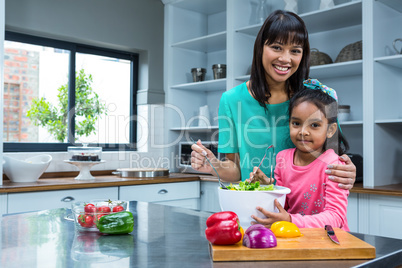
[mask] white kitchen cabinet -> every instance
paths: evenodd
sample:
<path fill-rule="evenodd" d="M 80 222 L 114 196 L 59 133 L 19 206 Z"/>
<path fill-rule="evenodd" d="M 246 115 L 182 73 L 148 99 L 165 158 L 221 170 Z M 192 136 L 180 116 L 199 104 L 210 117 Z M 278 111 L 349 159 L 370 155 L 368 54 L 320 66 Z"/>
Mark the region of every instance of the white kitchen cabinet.
<path fill-rule="evenodd" d="M 221 211 L 220 205 L 219 201 L 218 190 L 219 185 L 217 181 L 201 181 L 201 189 L 200 206 L 200 210 L 204 211 L 213 212 L 217 212 Z"/>
<path fill-rule="evenodd" d="M 7 194 L 7 213 L 17 213 L 34 211 L 61 208 L 71 208 L 71 203 L 78 201 L 88 201 L 92 199 L 99 199 L 101 198 L 118 200 L 118 187 L 105 187 L 101 188 L 82 189 L 66 190 L 48 191 L 32 192 L 10 193 Z"/>
<path fill-rule="evenodd" d="M 347 214 L 350 231 L 373 235 L 377 235 L 382 236 L 401 239 L 402 237 L 402 232 L 399 223 L 402 222 L 402 197 L 373 194 L 351 193 L 348 199 L 348 210 Z"/>
<path fill-rule="evenodd" d="M 402 221 L 402 198 L 398 197 L 378 195 L 369 195 L 368 212 L 367 219 L 369 223 L 369 234 L 389 237 L 394 238 L 402 239 L 402 231 L 400 225 Z"/>
<path fill-rule="evenodd" d="M 358 209 L 359 202 L 358 198 L 358 194 L 352 193 L 349 194 L 348 200 L 347 215 L 348 225 L 351 232 L 358 232 L 359 216 Z"/>
<path fill-rule="evenodd" d="M 155 184 L 142 185 L 128 186 L 121 186 L 119 190 L 119 195 L 120 199 L 125 200 L 145 201 L 146 202 L 160 203 L 166 205 L 176 206 L 189 208 L 194 209 L 199 209 L 200 189 L 200 181 L 192 181 L 190 182 L 167 183 Z"/>
<path fill-rule="evenodd" d="M 0 216 L 4 214 L 7 214 L 7 193 L 0 193 Z"/>

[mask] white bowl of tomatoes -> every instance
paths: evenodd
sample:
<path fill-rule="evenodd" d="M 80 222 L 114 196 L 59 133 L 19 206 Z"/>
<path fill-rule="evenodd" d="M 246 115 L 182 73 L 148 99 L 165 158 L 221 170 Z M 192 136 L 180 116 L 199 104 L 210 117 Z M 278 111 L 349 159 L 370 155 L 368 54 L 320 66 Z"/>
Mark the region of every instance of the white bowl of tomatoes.
<path fill-rule="evenodd" d="M 77 230 L 82 231 L 88 231 L 97 232 L 98 230 L 96 224 L 102 216 L 118 212 L 127 210 L 127 201 L 117 200 L 113 200 L 98 199 L 94 200 L 91 200 L 87 202 L 76 202 L 72 204 L 72 213 L 74 217 L 75 226 Z"/>

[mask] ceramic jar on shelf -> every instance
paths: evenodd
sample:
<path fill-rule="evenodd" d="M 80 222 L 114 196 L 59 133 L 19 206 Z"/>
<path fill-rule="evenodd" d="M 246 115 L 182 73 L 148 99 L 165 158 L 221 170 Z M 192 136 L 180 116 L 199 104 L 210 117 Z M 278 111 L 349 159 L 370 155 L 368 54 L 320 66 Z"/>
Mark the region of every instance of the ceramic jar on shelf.
<path fill-rule="evenodd" d="M 284 9 L 285 10 L 295 13 L 299 12 L 298 11 L 298 0 L 284 0 L 285 4 Z"/>

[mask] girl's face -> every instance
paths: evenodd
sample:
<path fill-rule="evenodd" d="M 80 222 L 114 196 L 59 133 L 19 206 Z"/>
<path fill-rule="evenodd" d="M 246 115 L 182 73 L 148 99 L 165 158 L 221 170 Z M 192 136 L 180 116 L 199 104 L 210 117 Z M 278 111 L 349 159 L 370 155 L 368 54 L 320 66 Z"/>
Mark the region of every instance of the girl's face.
<path fill-rule="evenodd" d="M 292 75 L 296 72 L 299 66 L 302 59 L 303 53 L 303 49 L 301 45 L 291 44 L 284 44 L 280 42 L 275 42 L 269 45 L 264 45 L 262 59 L 263 67 L 264 65 L 265 74 L 268 84 L 273 83 L 282 83 L 286 81 Z"/>
<path fill-rule="evenodd" d="M 308 101 L 303 101 L 294 107 L 290 119 L 290 136 L 292 141 L 298 150 L 305 153 L 317 153 L 317 156 L 321 154 L 327 138 L 331 138 L 336 132 L 337 124 L 335 123 L 329 125 L 327 119 L 320 109 L 314 104 Z"/>

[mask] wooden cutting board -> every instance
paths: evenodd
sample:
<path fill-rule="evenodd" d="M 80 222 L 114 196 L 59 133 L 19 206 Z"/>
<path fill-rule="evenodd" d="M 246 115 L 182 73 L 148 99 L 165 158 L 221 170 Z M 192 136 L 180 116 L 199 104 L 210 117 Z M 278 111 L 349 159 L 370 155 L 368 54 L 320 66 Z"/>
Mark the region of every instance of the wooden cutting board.
<path fill-rule="evenodd" d="M 303 236 L 294 238 L 277 238 L 277 246 L 273 248 L 261 249 L 250 249 L 240 244 L 223 246 L 210 244 L 210 253 L 213 261 L 256 261 L 279 260 L 314 260 L 337 259 L 371 259 L 376 258 L 375 247 L 361 240 L 347 232 L 338 228 L 334 228 L 335 233 L 340 243 L 339 245 L 331 241 L 323 228 L 301 228 L 300 230 Z"/>

